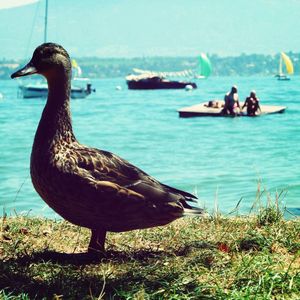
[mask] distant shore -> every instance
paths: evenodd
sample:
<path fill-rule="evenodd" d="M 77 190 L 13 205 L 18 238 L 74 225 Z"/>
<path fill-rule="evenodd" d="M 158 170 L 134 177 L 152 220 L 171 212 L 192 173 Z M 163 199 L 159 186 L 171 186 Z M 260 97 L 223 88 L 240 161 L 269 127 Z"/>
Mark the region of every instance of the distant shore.
<path fill-rule="evenodd" d="M 124 77 L 132 72 L 132 68 L 137 68 L 154 71 L 169 72 L 191 69 L 199 73 L 199 57 L 158 57 L 115 58 L 87 57 L 81 57 L 75 58 L 83 72 L 83 76 L 91 78 L 105 78 Z M 275 55 L 249 54 L 243 54 L 233 57 L 222 57 L 215 54 L 208 55 L 211 61 L 213 70 L 211 76 L 273 76 L 278 73 L 279 53 Z M 8 79 L 13 71 L 21 65 L 24 65 L 28 60 L 28 58 L 21 60 L 10 60 L 4 59 L 0 60 L 0 79 Z M 295 75 L 300 75 L 300 60 L 298 60 L 300 53 L 288 52 L 287 53 L 294 63 Z"/>

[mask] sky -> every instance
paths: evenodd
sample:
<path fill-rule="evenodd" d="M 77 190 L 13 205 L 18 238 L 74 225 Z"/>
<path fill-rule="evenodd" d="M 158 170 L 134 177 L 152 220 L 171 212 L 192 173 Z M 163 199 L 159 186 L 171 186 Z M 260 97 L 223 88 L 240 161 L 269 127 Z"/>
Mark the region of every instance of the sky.
<path fill-rule="evenodd" d="M 223 56 L 236 56 L 242 53 L 273 54 L 283 51 L 289 51 L 300 52 L 300 0 L 169 0 L 49 0 L 48 25 L 48 41 L 59 43 L 64 46 L 73 57 L 95 56 L 100 57 L 132 57 L 155 56 L 196 56 L 201 52 Z M 24 6 L 16 7 L 15 0 L 0 0 L 0 58 L 13 59 L 28 58 L 36 47 L 43 42 L 45 0 L 22 0 L 30 3 Z M 13 8 L 5 8 L 8 2 L 12 4 Z"/>

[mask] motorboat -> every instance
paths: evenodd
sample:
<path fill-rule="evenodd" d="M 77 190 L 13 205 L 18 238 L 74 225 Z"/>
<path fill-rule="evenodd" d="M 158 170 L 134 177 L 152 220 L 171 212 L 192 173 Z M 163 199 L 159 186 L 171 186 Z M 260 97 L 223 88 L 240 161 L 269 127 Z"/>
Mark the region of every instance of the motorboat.
<path fill-rule="evenodd" d="M 47 98 L 48 92 L 48 86 L 46 82 L 31 82 L 31 83 L 19 85 L 19 89 L 21 93 L 23 98 Z M 91 88 L 91 83 L 87 83 L 85 87 L 83 87 L 72 85 L 71 88 L 71 98 L 78 99 L 84 98 L 91 94 L 95 90 Z"/>
<path fill-rule="evenodd" d="M 197 88 L 197 87 L 196 83 L 185 81 L 168 80 L 162 76 L 155 74 L 154 75 L 145 73 L 146 74 L 134 75 L 130 75 L 126 77 L 126 81 L 128 86 L 128 89 L 137 89 L 141 90 L 152 89 L 183 89 L 187 88 L 187 86 L 194 88 L 193 89 Z"/>

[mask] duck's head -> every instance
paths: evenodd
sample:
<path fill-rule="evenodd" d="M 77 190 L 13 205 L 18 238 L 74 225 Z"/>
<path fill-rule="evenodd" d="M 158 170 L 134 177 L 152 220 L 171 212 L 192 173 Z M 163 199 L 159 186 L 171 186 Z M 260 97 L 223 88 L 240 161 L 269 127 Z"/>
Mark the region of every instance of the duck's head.
<path fill-rule="evenodd" d="M 52 77 L 53 74 L 57 75 L 58 72 L 69 75 L 71 74 L 71 65 L 70 58 L 66 50 L 61 46 L 57 44 L 53 43 L 44 43 L 36 48 L 30 61 L 27 65 L 12 74 L 11 78 L 21 77 L 33 74 L 40 74 L 44 76 L 48 79 Z"/>

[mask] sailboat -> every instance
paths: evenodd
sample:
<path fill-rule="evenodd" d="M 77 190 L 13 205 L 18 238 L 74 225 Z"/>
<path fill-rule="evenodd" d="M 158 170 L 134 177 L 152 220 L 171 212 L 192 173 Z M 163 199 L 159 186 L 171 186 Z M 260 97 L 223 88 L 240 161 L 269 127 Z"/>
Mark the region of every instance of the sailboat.
<path fill-rule="evenodd" d="M 73 74 L 76 75 L 72 78 L 71 93 L 71 98 L 75 98 L 77 99 L 86 97 L 96 90 L 92 88 L 91 84 L 88 78 L 83 78 L 81 69 L 75 60 L 73 58 L 72 63 Z M 43 81 L 41 82 L 36 82 L 24 84 L 19 84 L 19 89 L 24 99 L 25 98 L 46 98 L 48 94 L 48 87 L 47 82 Z M 48 0 L 45 0 L 45 9 L 44 32 L 44 42 L 47 42 L 47 38 L 48 6 Z M 81 84 L 84 83 L 84 86 Z"/>
<path fill-rule="evenodd" d="M 195 75 L 195 78 L 200 79 L 208 78 L 212 71 L 212 67 L 211 63 L 209 59 L 205 53 L 201 53 L 199 59 L 199 74 Z"/>
<path fill-rule="evenodd" d="M 288 55 L 287 55 L 283 52 L 281 52 L 280 55 L 279 67 L 279 71 L 277 75 L 274 76 L 277 77 L 278 80 L 290 80 L 290 76 L 289 78 L 284 72 L 283 74 L 283 64 L 285 65 L 286 71 L 289 75 L 290 75 L 294 73 L 294 69 L 293 64 L 291 60 Z"/>

